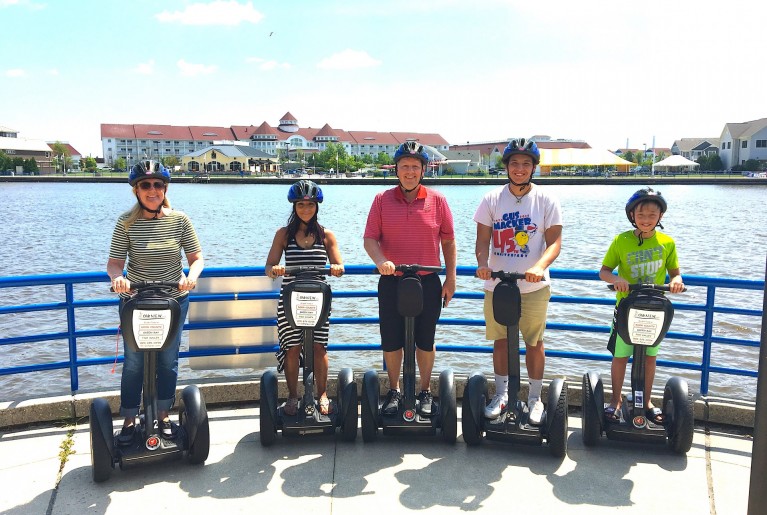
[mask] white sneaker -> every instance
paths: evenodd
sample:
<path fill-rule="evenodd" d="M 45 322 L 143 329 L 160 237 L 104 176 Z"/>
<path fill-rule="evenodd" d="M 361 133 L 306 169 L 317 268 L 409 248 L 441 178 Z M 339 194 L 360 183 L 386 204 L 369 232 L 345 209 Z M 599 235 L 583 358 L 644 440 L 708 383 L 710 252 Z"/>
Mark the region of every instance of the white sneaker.
<path fill-rule="evenodd" d="M 528 401 L 529 417 L 529 422 L 534 425 L 538 425 L 541 423 L 544 412 L 544 406 L 540 399 L 532 399 Z"/>
<path fill-rule="evenodd" d="M 505 408 L 508 402 L 508 395 L 496 394 L 492 399 L 489 405 L 486 406 L 484 410 L 484 417 L 490 419 L 494 419 L 498 417 L 503 409 Z"/>

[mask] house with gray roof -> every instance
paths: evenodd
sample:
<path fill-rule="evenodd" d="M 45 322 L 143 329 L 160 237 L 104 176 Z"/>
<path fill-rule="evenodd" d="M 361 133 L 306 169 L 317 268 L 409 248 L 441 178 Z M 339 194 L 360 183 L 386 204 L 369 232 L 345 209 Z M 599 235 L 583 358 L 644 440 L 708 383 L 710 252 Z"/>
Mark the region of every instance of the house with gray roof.
<path fill-rule="evenodd" d="M 674 141 L 671 150 L 672 155 L 679 155 L 693 161 L 697 161 L 698 158 L 704 155 L 718 154 L 720 138 L 683 138 Z"/>
<path fill-rule="evenodd" d="M 720 136 L 719 153 L 725 169 L 731 170 L 733 166 L 740 165 L 751 159 L 767 161 L 767 117 L 761 119 L 739 123 L 726 123 Z"/>

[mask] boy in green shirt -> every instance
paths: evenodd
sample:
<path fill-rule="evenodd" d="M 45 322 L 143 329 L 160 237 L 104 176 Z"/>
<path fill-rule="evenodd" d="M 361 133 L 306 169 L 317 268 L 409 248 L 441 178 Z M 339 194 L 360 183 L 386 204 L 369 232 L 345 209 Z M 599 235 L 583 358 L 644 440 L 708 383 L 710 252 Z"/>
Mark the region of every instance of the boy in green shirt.
<path fill-rule="evenodd" d="M 602 280 L 614 285 L 617 300 L 616 307 L 628 294 L 630 284 L 664 284 L 667 272 L 670 278 L 669 284 L 671 293 L 679 293 L 685 289 L 679 267 L 675 244 L 672 238 L 655 230 L 656 226 L 664 229 L 660 222 L 667 208 L 667 203 L 659 192 L 647 188 L 639 190 L 632 195 L 625 207 L 626 216 L 635 228 L 616 236 L 605 255 L 599 275 Z M 605 410 L 605 417 L 613 422 L 620 419 L 621 392 L 628 360 L 633 353 L 633 347 L 625 343 L 615 329 L 615 318 L 607 347 L 613 355 L 611 368 L 612 396 L 611 403 Z M 647 416 L 652 423 L 663 424 L 663 416 L 660 409 L 652 405 L 650 398 L 656 367 L 656 358 L 659 346 L 647 347 L 645 389 L 648 401 Z M 618 276 L 612 273 L 617 266 Z"/>

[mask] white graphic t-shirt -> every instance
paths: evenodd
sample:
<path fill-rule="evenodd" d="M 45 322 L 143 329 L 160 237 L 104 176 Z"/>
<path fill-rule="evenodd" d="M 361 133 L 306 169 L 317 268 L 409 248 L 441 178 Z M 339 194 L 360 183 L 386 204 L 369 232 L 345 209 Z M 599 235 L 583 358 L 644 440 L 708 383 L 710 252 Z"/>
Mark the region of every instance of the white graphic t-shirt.
<path fill-rule="evenodd" d="M 539 260 L 546 248 L 545 231 L 554 225 L 562 225 L 561 208 L 558 200 L 537 185 L 531 184 L 531 191 L 518 200 L 510 191 L 507 184 L 488 192 L 483 198 L 474 216 L 474 221 L 492 228 L 492 235 L 489 258 L 489 267 L 496 271 L 523 273 Z M 529 293 L 550 285 L 550 277 L 548 267 L 544 273 L 545 281 L 530 283 L 521 280 L 517 283 L 522 293 Z M 485 291 L 493 291 L 498 280 L 487 280 L 484 286 Z"/>

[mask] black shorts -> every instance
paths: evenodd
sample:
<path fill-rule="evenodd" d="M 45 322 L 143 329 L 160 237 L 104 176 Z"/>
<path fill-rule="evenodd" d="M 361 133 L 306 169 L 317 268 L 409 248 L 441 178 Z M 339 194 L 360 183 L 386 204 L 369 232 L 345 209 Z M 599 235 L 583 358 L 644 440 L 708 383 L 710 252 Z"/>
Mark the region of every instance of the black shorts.
<path fill-rule="evenodd" d="M 381 341 L 382 350 L 386 352 L 395 351 L 404 347 L 405 339 L 405 328 L 404 319 L 397 310 L 397 288 L 399 276 L 381 276 L 378 285 L 379 313 Z M 441 312 L 442 292 L 442 282 L 436 273 L 421 276 L 424 297 L 422 313 L 415 320 L 415 343 L 417 347 L 425 351 L 432 351 L 434 347 L 436 325 Z"/>

